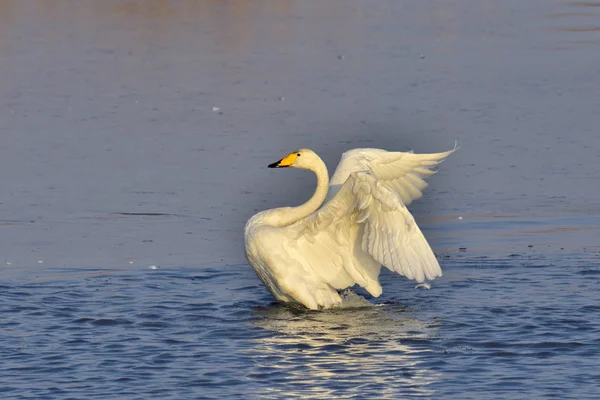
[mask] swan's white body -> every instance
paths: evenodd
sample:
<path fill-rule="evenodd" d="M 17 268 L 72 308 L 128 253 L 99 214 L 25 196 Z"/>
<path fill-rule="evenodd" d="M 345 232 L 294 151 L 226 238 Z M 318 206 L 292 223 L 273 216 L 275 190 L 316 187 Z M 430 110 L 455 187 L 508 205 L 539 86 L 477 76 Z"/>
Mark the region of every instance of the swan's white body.
<path fill-rule="evenodd" d="M 328 308 L 341 304 L 341 299 L 337 290 L 358 284 L 377 298 L 382 291 L 378 278 L 381 265 L 419 283 L 441 276 L 442 272 L 434 254 L 407 207 L 414 200 L 422 196 L 422 191 L 427 185 L 422 179 L 436 173 L 432 169 L 454 151 L 432 154 L 417 154 L 402 152 L 389 152 L 378 149 L 357 149 L 345 152 L 330 182 L 324 162 L 312 150 L 300 149 L 269 167 L 294 167 L 312 170 L 317 176 L 317 188 L 311 199 L 300 207 L 286 207 L 259 212 L 248 221 L 245 228 L 245 246 L 248 259 L 258 276 L 279 301 L 300 303 L 310 309 Z"/>

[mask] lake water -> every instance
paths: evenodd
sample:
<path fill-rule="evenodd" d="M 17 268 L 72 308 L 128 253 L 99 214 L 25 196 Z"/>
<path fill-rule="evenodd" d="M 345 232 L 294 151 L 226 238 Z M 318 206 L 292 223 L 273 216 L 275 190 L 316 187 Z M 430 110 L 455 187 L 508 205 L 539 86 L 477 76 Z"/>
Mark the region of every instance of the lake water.
<path fill-rule="evenodd" d="M 600 393 L 600 4 L 590 1 L 480 1 L 154 0 L 42 1 L 0 0 L 0 375 L 1 399 L 294 398 L 549 398 L 596 399 Z M 383 295 L 375 300 L 359 289 L 345 293 L 348 308 L 318 313 L 275 303 L 243 258 L 243 225 L 258 210 L 304 202 L 314 190 L 315 178 L 305 171 L 269 170 L 265 166 L 301 146 L 320 153 L 332 172 L 343 150 L 359 147 L 436 152 L 452 148 L 456 139 L 461 147 L 430 180 L 430 189 L 411 209 L 440 260 L 445 275 L 428 290 L 415 289 L 415 283 L 389 273 L 382 273 Z"/>

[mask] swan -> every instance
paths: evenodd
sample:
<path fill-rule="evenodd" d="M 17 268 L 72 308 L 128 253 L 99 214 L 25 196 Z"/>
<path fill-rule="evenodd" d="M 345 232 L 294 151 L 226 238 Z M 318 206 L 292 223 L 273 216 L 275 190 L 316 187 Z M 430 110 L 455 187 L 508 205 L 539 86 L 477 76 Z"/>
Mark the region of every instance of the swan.
<path fill-rule="evenodd" d="M 423 180 L 437 172 L 435 167 L 458 148 L 456 144 L 452 151 L 429 154 L 416 154 L 412 152 L 390 152 L 379 149 L 354 149 L 344 153 L 330 181 L 326 166 L 319 156 L 310 149 L 300 149 L 269 165 L 269 168 L 297 168 L 310 170 L 316 174 L 317 186 L 313 196 L 305 203 L 296 207 L 283 207 L 260 212 L 249 219 L 245 227 L 245 250 L 248 261 L 264 284 L 276 299 L 283 302 L 299 303 L 312 310 L 323 309 L 339 306 L 342 300 L 337 291 L 358 284 L 376 298 L 383 292 L 378 279 L 381 266 L 420 283 L 442 276 L 442 271 L 433 252 L 407 207 L 412 201 L 421 197 L 424 189 L 429 185 Z"/>

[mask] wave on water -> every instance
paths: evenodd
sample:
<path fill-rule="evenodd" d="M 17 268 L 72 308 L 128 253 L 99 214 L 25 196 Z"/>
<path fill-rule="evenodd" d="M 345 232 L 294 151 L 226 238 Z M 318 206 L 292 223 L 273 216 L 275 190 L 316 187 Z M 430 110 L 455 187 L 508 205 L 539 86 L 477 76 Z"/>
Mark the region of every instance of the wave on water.
<path fill-rule="evenodd" d="M 366 299 L 350 289 L 346 289 L 339 294 L 342 299 L 342 303 L 334 308 L 338 309 L 349 309 L 356 308 L 375 307 L 381 305 L 371 303 Z"/>

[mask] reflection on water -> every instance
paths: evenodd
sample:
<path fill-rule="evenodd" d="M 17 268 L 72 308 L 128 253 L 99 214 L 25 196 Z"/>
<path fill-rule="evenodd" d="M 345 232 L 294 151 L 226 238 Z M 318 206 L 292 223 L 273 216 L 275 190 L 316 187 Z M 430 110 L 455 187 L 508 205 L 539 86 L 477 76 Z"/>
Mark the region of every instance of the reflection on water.
<path fill-rule="evenodd" d="M 253 376 L 270 381 L 270 385 L 263 386 L 262 396 L 283 396 L 312 398 L 317 394 L 324 396 L 335 396 L 337 390 L 349 395 L 359 395 L 365 392 L 378 394 L 378 398 L 397 398 L 398 394 L 430 396 L 435 392 L 429 387 L 441 375 L 426 364 L 424 355 L 431 352 L 432 337 L 437 332 L 438 324 L 434 321 L 422 321 L 413 317 L 410 310 L 401 304 L 370 305 L 365 307 L 313 312 L 291 306 L 277 304 L 266 307 L 256 308 L 250 325 L 264 330 L 264 334 L 252 340 L 256 344 L 247 350 L 254 361 Z"/>
<path fill-rule="evenodd" d="M 381 29 L 369 25 L 369 21 L 375 17 L 385 18 L 391 2 L 367 3 L 358 2 L 350 6 L 342 0 L 334 0 L 325 2 L 288 0 L 257 0 L 250 2 L 243 0 L 213 0 L 191 1 L 155 0 L 140 1 L 112 0 L 82 2 L 76 0 L 34 1 L 0 0 L 0 32 L 7 33 L 13 24 L 39 29 L 46 30 L 50 21 L 57 25 L 50 30 L 59 36 L 78 34 L 86 36 L 91 32 L 102 37 L 101 41 L 118 46 L 130 45 L 138 41 L 155 45 L 183 45 L 194 48 L 203 43 L 221 52 L 247 51 L 254 47 L 267 48 L 273 51 L 282 50 L 291 45 L 303 45 L 311 36 L 311 31 L 304 28 L 305 18 L 317 18 L 336 28 L 321 33 L 323 42 L 354 43 L 356 51 L 362 52 L 359 46 L 372 46 L 364 37 L 374 29 Z M 402 2 L 404 11 L 395 16 L 401 19 L 410 17 L 411 21 L 416 21 L 429 28 L 419 34 L 439 42 L 439 50 L 447 52 L 460 52 L 460 42 L 472 34 L 465 28 L 474 17 L 483 24 L 512 19 L 515 11 L 494 0 L 460 2 L 436 2 L 423 7 L 407 0 Z M 563 20 L 570 25 L 555 27 L 560 30 L 572 32 L 594 32 L 600 28 L 600 23 L 589 18 L 598 18 L 598 2 L 585 1 L 540 7 L 532 17 L 545 16 Z M 488 38 L 497 38 L 499 34 L 493 28 L 481 33 Z M 52 40 L 53 36 L 45 34 L 37 38 L 42 41 Z M 115 30 L 106 29 L 106 24 L 110 24 Z M 538 21 L 530 21 L 534 26 Z"/>
<path fill-rule="evenodd" d="M 549 15 L 549 17 L 557 19 L 561 24 L 554 28 L 559 31 L 575 33 L 579 35 L 570 39 L 576 43 L 593 43 L 600 44 L 600 37 L 594 32 L 600 32 L 600 2 L 586 1 L 564 2 L 565 11 L 558 11 Z"/>
<path fill-rule="evenodd" d="M 226 52 L 234 52 L 258 41 L 264 42 L 268 45 L 280 45 L 289 37 L 291 28 L 289 22 L 294 1 L 290 0 L 248 2 L 241 0 L 214 0 L 192 1 L 155 0 L 141 1 L 110 0 L 83 2 L 76 0 L 66 0 L 27 2 L 12 0 L 0 0 L 0 32 L 8 31 L 16 24 L 42 29 L 46 33 L 38 38 L 43 41 L 63 40 L 66 35 L 71 40 L 78 40 L 79 35 L 117 47 L 126 47 L 134 44 L 169 45 L 176 43 L 195 48 L 201 43 Z"/>

